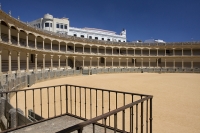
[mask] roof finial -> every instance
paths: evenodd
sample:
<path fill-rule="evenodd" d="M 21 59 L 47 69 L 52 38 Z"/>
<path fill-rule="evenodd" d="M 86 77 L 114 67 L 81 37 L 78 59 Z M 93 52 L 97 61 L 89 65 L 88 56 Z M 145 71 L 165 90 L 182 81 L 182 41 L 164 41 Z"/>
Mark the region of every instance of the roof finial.
<path fill-rule="evenodd" d="M 18 20 L 20 20 L 20 17 L 18 15 Z"/>
<path fill-rule="evenodd" d="M 11 11 L 9 11 L 9 16 L 11 16 Z"/>

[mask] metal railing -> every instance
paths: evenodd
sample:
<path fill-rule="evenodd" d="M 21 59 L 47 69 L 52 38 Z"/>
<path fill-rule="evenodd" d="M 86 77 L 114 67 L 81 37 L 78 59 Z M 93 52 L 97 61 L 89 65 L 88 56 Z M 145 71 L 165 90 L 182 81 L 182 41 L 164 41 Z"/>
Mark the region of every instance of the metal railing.
<path fill-rule="evenodd" d="M 28 116 L 28 110 L 32 110 L 33 113 L 40 117 L 45 119 L 30 123 L 25 120 L 23 124 L 19 127 L 18 128 L 19 123 L 15 123 L 16 126 L 14 128 L 6 130 L 5 132 L 16 130 L 24 127 L 50 119 L 65 115 L 67 115 L 78 118 L 86 121 L 75 126 L 63 130 L 69 132 L 77 130 L 80 132 L 90 124 L 93 124 L 93 131 L 95 131 L 96 125 L 103 127 L 105 131 L 107 130 L 111 130 L 119 132 L 133 132 L 133 130 L 143 132 L 145 128 L 147 132 L 152 132 L 152 100 L 153 96 L 128 92 L 117 91 L 113 90 L 109 90 L 75 85 L 65 84 L 66 85 L 49 86 L 45 87 L 22 90 L 10 91 L 0 93 L 6 100 L 11 102 L 10 103 L 17 112 L 21 109 L 26 119 Z M 8 120 L 6 127 L 10 127 L 10 123 Z M 5 110 L 5 114 L 9 114 L 9 110 Z M 15 115 L 16 120 L 18 117 L 18 112 Z M 34 116 L 31 117 L 34 119 Z M 146 106 L 143 105 L 146 104 Z"/>

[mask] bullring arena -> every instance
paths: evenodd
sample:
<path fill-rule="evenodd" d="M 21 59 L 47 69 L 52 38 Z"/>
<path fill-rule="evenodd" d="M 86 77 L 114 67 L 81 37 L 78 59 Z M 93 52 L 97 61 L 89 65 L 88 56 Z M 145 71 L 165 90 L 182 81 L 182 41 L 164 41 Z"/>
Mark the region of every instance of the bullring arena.
<path fill-rule="evenodd" d="M 166 43 L 162 44 L 154 43 L 153 44 L 120 42 L 112 42 L 95 40 L 63 35 L 37 29 L 12 17 L 1 10 L 0 15 L 1 22 L 0 29 L 0 44 L 1 52 L 0 56 L 1 88 L 1 110 L 0 114 L 1 118 L 1 128 L 2 132 L 58 132 L 123 132 L 186 132 L 198 132 L 200 129 L 198 125 L 200 121 L 199 85 L 200 61 L 200 42 L 194 42 Z"/>

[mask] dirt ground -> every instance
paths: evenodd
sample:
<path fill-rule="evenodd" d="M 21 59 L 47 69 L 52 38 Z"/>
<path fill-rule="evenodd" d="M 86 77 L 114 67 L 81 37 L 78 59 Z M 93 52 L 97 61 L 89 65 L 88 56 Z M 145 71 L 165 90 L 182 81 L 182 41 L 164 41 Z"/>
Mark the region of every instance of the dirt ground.
<path fill-rule="evenodd" d="M 85 76 L 79 76 L 62 78 L 38 83 L 32 86 L 33 88 L 38 87 L 54 85 L 66 84 L 70 84 L 100 88 L 113 90 L 117 90 L 129 92 L 146 94 L 153 95 L 153 132 L 156 133 L 199 133 L 200 129 L 200 94 L 200 74 L 179 74 L 173 73 L 169 74 L 141 73 L 126 73 L 122 74 L 108 74 Z"/>

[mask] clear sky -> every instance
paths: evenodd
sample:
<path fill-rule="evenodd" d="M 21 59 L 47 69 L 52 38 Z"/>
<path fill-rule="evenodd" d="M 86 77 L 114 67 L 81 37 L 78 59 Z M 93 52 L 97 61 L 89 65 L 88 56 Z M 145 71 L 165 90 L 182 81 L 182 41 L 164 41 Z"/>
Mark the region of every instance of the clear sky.
<path fill-rule="evenodd" d="M 8 13 L 10 9 L 13 16 L 17 18 L 19 15 L 21 20 L 26 22 L 34 20 L 43 17 L 44 14 L 48 13 L 58 18 L 65 17 L 69 18 L 70 22 L 70 26 L 75 27 L 82 28 L 84 27 L 97 28 L 114 31 L 119 34 L 124 27 L 127 31 L 127 40 L 132 41 L 137 40 L 158 39 L 163 39 L 164 41 L 171 42 L 200 41 L 200 0 L 0 0 L 2 10 Z"/>

